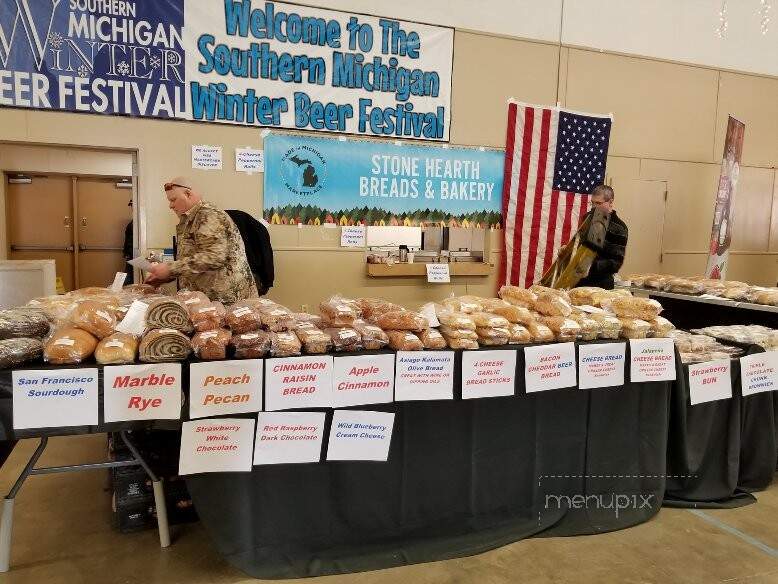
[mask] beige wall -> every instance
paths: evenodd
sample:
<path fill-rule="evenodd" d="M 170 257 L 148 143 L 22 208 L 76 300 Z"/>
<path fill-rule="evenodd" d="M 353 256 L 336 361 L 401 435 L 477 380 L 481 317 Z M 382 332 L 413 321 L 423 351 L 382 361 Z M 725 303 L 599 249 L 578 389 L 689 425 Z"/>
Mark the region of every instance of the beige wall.
<path fill-rule="evenodd" d="M 646 233 L 657 234 L 652 243 L 628 250 L 627 270 L 659 269 L 671 273 L 699 273 L 704 266 L 726 117 L 731 111 L 746 123 L 744 164 L 735 215 L 734 250 L 731 262 L 732 277 L 760 283 L 774 283 L 778 270 L 778 209 L 774 167 L 778 162 L 778 79 L 726 72 L 712 69 L 481 34 L 457 31 L 455 35 L 451 139 L 453 144 L 504 146 L 507 99 L 549 104 L 559 101 L 570 108 L 615 114 L 608 172 L 624 214 Z M 159 188 L 166 178 L 179 174 L 195 174 L 210 199 L 223 208 L 241 208 L 259 217 L 262 206 L 262 178 L 233 172 L 236 146 L 263 147 L 259 129 L 220 125 L 0 109 L 0 141 L 126 149 L 137 153 L 139 195 L 142 208 L 140 246 L 151 249 L 169 246 L 175 221 Z M 497 268 L 490 277 L 456 278 L 451 286 L 429 286 L 420 278 L 368 279 L 361 252 L 340 249 L 338 229 L 272 226 L 271 233 L 276 251 L 277 281 L 271 296 L 294 307 L 313 305 L 328 293 L 387 296 L 411 305 L 453 293 L 490 294 L 494 289 Z M 221 173 L 190 170 L 191 144 L 218 144 L 224 148 L 224 169 Z M 499 233 L 493 233 L 490 260 L 496 265 L 499 258 Z M 666 207 L 656 206 L 667 188 Z M 641 212 L 649 204 L 651 213 Z"/>

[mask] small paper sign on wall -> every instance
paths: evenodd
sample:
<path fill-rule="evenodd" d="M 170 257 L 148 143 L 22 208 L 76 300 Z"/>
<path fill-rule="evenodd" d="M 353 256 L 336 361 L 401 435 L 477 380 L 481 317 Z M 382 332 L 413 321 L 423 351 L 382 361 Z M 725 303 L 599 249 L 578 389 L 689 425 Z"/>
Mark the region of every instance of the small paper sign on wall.
<path fill-rule="evenodd" d="M 104 371 L 104 416 L 106 422 L 114 422 L 136 420 L 171 419 L 181 419 L 181 363 L 151 364 L 118 366 L 105 366 Z"/>
<path fill-rule="evenodd" d="M 701 363 L 689 365 L 689 386 L 690 400 L 692 405 L 724 399 L 732 398 L 731 371 L 731 363 L 729 358 Z"/>
<path fill-rule="evenodd" d="M 453 400 L 453 383 L 454 351 L 413 351 L 405 352 L 401 351 L 396 354 L 395 401 L 438 400 Z"/>
<path fill-rule="evenodd" d="M 196 145 L 192 145 L 191 150 L 192 168 L 200 170 L 222 170 L 222 146 Z"/>
<path fill-rule="evenodd" d="M 317 356 L 268 359 L 265 366 L 266 370 L 265 409 L 269 411 L 298 408 L 332 407 L 332 385 L 333 357 L 329 355 Z"/>
<path fill-rule="evenodd" d="M 571 342 L 529 347 L 525 348 L 525 380 L 526 392 L 529 393 L 576 386 L 576 372 L 575 345 Z"/>
<path fill-rule="evenodd" d="M 778 352 L 772 351 L 745 356 L 740 359 L 741 367 L 741 378 L 742 394 L 744 397 L 764 392 L 775 391 L 778 387 Z"/>
<path fill-rule="evenodd" d="M 673 339 L 658 338 L 656 339 L 630 339 L 631 362 L 630 367 L 630 382 L 648 382 L 676 380 L 675 359 L 675 348 Z"/>
<path fill-rule="evenodd" d="M 18 429 L 81 426 L 94 426 L 98 424 L 98 370 L 94 368 L 80 369 L 52 370 L 16 370 L 12 372 L 13 392 L 13 428 Z"/>
<path fill-rule="evenodd" d="M 515 395 L 516 350 L 495 350 L 493 351 L 463 351 L 462 356 L 462 398 L 467 399 Z"/>
<path fill-rule="evenodd" d="M 238 172 L 244 172 L 250 174 L 255 173 L 264 172 L 264 150 L 247 147 L 245 148 L 235 148 L 235 170 Z"/>
<path fill-rule="evenodd" d="M 601 344 L 581 344 L 578 349 L 579 353 L 579 378 L 578 385 L 580 389 L 586 389 L 608 387 L 619 387 L 624 385 L 626 343 L 603 343 Z"/>
<path fill-rule="evenodd" d="M 450 272 L 448 263 L 426 263 L 427 281 L 430 283 L 450 283 Z"/>
<path fill-rule="evenodd" d="M 394 393 L 394 368 L 395 356 L 391 354 L 385 355 L 368 355 L 344 357 L 336 357 L 334 361 L 332 407 L 346 407 L 360 405 L 392 402 Z"/>
<path fill-rule="evenodd" d="M 259 465 L 319 462 L 321 455 L 321 449 L 324 432 L 326 414 L 322 412 L 265 412 L 258 415 L 253 465 Z"/>
<path fill-rule="evenodd" d="M 252 455 L 254 440 L 255 420 L 242 418 L 220 418 L 186 422 L 182 423 L 179 474 L 184 475 L 209 472 L 250 472 L 252 468 Z"/>
<path fill-rule="evenodd" d="M 327 459 L 332 461 L 345 460 L 386 461 L 388 457 L 393 428 L 395 413 L 369 411 L 335 410 L 329 437 Z"/>
<path fill-rule="evenodd" d="M 194 363 L 190 364 L 190 418 L 196 418 L 261 411 L 262 407 L 263 363 L 261 359 L 240 360 Z"/>
<path fill-rule="evenodd" d="M 366 229 L 364 225 L 355 225 L 353 226 L 345 226 L 341 227 L 341 247 L 350 248 L 363 248 L 366 244 Z"/>

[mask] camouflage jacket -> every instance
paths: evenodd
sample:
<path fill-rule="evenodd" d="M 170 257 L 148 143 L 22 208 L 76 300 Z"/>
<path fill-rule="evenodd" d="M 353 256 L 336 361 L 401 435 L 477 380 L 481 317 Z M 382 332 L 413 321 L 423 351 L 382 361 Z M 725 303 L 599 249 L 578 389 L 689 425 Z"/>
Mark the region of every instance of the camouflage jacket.
<path fill-rule="evenodd" d="M 177 260 L 171 263 L 171 274 L 179 279 L 179 287 L 204 292 L 211 300 L 221 302 L 226 305 L 258 294 L 253 276 L 247 260 L 243 242 L 238 229 L 226 213 L 204 200 L 182 215 L 176 228 L 177 238 Z"/>

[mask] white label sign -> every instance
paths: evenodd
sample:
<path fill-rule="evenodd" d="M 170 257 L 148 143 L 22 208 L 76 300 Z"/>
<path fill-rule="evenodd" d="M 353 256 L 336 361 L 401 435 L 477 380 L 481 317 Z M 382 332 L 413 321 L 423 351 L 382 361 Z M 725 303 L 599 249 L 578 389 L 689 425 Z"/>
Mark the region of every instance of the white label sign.
<path fill-rule="evenodd" d="M 266 361 L 266 371 L 265 410 L 270 411 L 297 408 L 320 407 L 330 407 L 332 403 L 332 385 L 333 357 L 328 355 L 320 356 L 299 357 L 272 359 Z"/>
<path fill-rule="evenodd" d="M 192 145 L 192 168 L 202 170 L 222 170 L 222 146 Z"/>
<path fill-rule="evenodd" d="M 322 412 L 265 412 L 258 415 L 256 438 L 253 465 L 319 462 L 321 455 L 321 449 L 324 432 L 326 414 Z"/>
<path fill-rule="evenodd" d="M 93 426 L 98 424 L 98 371 L 95 367 L 86 369 L 42 370 L 16 370 L 12 372 L 13 390 L 13 428 L 18 429 L 80 426 Z"/>
<path fill-rule="evenodd" d="M 672 380 L 676 380 L 674 340 L 670 339 L 659 338 L 655 339 L 630 339 L 631 362 L 630 377 L 631 382 L 648 382 Z"/>
<path fill-rule="evenodd" d="M 209 472 L 250 472 L 252 468 L 252 451 L 254 440 L 255 419 L 221 418 L 186 422 L 182 423 L 181 445 L 179 465 L 179 475 L 185 475 Z"/>
<path fill-rule="evenodd" d="M 450 272 L 448 263 L 426 263 L 427 281 L 430 283 L 450 283 Z"/>
<path fill-rule="evenodd" d="M 354 460 L 387 461 L 390 446 L 395 413 L 367 411 L 336 410 L 333 415 L 333 419 L 329 437 L 327 460 Z"/>
<path fill-rule="evenodd" d="M 334 361 L 333 388 L 333 407 L 346 407 L 358 405 L 382 403 L 388 403 L 393 401 L 394 384 L 394 366 L 395 356 L 391 354 L 384 355 L 369 355 L 342 357 L 336 357 Z"/>
<path fill-rule="evenodd" d="M 604 343 L 602 344 L 583 344 L 579 346 L 579 380 L 578 384 L 580 389 L 585 389 L 620 386 L 624 385 L 626 343 Z"/>
<path fill-rule="evenodd" d="M 453 400 L 453 383 L 454 351 L 411 351 L 405 352 L 401 351 L 396 354 L 395 401 L 440 400 Z"/>
<path fill-rule="evenodd" d="M 122 289 L 127 276 L 127 272 L 116 272 L 114 280 L 111 286 L 111 290 L 114 292 L 121 292 Z"/>
<path fill-rule="evenodd" d="M 260 149 L 248 148 L 235 148 L 235 170 L 238 172 L 252 173 L 257 172 L 264 172 L 264 151 Z"/>
<path fill-rule="evenodd" d="M 515 395 L 516 350 L 495 350 L 493 351 L 464 351 L 462 355 L 462 398 L 466 399 Z"/>
<path fill-rule="evenodd" d="M 190 367 L 190 418 L 198 418 L 248 412 L 259 412 L 262 408 L 263 362 L 260 358 L 244 360 L 192 363 Z"/>
<path fill-rule="evenodd" d="M 732 398 L 731 373 L 731 364 L 729 358 L 701 363 L 689 365 L 689 386 L 691 405 L 725 399 Z"/>
<path fill-rule="evenodd" d="M 576 372 L 575 343 L 569 342 L 529 347 L 525 348 L 525 378 L 526 392 L 529 393 L 577 386 Z"/>
<path fill-rule="evenodd" d="M 366 246 L 366 229 L 364 225 L 355 225 L 353 226 L 343 226 L 341 229 L 341 247 L 352 248 L 361 248 Z"/>
<path fill-rule="evenodd" d="M 145 319 L 149 304 L 135 299 L 131 304 L 122 321 L 117 325 L 116 330 L 125 333 L 140 336 L 145 331 Z"/>
<path fill-rule="evenodd" d="M 161 363 L 151 364 L 116 366 L 108 366 L 104 368 L 104 415 L 106 423 L 131 420 L 180 419 L 181 409 L 181 363 Z"/>
<path fill-rule="evenodd" d="M 778 387 L 778 352 L 772 351 L 745 356 L 740 359 L 741 367 L 741 378 L 742 394 L 744 397 L 763 392 L 775 391 Z"/>

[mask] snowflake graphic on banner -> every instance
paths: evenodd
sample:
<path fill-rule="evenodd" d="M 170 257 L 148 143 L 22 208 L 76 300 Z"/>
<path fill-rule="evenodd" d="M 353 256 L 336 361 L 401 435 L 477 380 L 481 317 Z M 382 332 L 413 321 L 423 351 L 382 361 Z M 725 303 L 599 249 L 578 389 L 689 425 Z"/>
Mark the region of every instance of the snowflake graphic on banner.
<path fill-rule="evenodd" d="M 88 67 L 84 65 L 80 65 L 77 69 L 77 73 L 79 77 L 87 77 L 90 75 L 90 71 Z"/>
<path fill-rule="evenodd" d="M 117 69 L 118 73 L 125 76 L 129 74 L 130 72 L 130 67 L 128 63 L 124 61 L 122 61 L 117 64 Z"/>
<path fill-rule="evenodd" d="M 175 53 L 169 52 L 167 55 L 167 62 L 171 64 L 175 64 L 177 61 L 177 57 Z"/>
<path fill-rule="evenodd" d="M 160 57 L 156 56 L 152 56 L 150 60 L 150 64 L 151 68 L 156 69 L 158 69 L 161 65 L 161 61 Z"/>
<path fill-rule="evenodd" d="M 52 48 L 56 49 L 60 49 L 63 45 L 64 39 L 61 33 L 57 32 L 52 32 L 47 37 L 50 44 Z"/>

